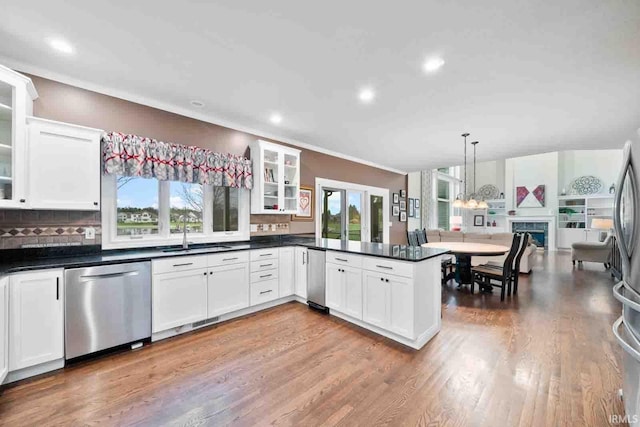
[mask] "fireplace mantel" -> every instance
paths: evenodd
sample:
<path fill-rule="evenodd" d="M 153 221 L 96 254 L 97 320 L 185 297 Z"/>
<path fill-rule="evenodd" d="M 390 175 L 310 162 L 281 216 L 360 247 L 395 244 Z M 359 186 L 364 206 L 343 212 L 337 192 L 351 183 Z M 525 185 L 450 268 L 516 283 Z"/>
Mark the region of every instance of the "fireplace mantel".
<path fill-rule="evenodd" d="M 506 219 L 507 231 L 512 231 L 512 224 L 515 222 L 544 222 L 548 224 L 548 239 L 547 243 L 549 251 L 555 251 L 557 247 L 556 244 L 556 219 L 555 215 L 521 216 L 516 215 L 512 216 L 507 216 Z"/>

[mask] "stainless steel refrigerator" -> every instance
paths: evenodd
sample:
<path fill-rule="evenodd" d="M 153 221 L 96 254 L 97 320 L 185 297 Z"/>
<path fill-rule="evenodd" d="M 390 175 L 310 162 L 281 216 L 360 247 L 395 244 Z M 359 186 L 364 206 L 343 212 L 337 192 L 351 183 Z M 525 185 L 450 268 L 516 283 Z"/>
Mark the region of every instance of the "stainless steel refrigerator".
<path fill-rule="evenodd" d="M 613 287 L 614 296 L 623 304 L 622 315 L 614 324 L 613 331 L 617 340 L 624 350 L 623 383 L 622 395 L 626 413 L 626 421 L 632 426 L 640 426 L 640 248 L 638 244 L 640 229 L 640 162 L 640 141 L 634 142 L 628 141 L 624 148 L 624 157 L 622 169 L 617 182 L 614 209 L 614 224 L 618 249 L 620 253 L 622 266 L 622 281 Z"/>

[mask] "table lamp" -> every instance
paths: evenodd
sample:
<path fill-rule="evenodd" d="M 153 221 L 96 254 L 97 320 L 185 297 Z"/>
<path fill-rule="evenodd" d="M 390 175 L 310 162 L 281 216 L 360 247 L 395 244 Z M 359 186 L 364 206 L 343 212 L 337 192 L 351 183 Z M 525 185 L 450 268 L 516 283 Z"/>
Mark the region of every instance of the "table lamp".
<path fill-rule="evenodd" d="M 463 221 L 463 217 L 461 216 L 450 216 L 450 225 L 451 231 L 461 231 Z"/>
<path fill-rule="evenodd" d="M 605 231 L 601 231 L 599 239 L 601 242 L 605 240 L 608 232 L 614 227 L 613 220 L 610 218 L 593 218 L 591 222 L 591 229 L 600 230 L 607 230 Z"/>

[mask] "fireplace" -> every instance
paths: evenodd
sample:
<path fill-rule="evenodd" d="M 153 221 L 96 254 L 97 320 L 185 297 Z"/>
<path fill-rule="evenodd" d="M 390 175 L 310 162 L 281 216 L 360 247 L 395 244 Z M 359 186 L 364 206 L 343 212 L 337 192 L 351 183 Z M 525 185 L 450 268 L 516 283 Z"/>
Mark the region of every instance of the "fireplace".
<path fill-rule="evenodd" d="M 511 221 L 512 231 L 522 233 L 526 232 L 530 234 L 532 242 L 538 247 L 547 250 L 549 247 L 549 222 L 529 221 Z"/>

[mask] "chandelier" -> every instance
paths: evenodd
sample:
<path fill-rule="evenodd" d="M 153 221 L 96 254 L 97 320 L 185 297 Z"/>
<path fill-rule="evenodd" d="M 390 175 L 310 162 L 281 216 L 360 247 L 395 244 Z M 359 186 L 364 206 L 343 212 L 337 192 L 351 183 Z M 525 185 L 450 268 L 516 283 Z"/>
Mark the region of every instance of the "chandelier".
<path fill-rule="evenodd" d="M 457 195 L 453 205 L 454 208 L 474 209 L 488 209 L 488 204 L 482 199 L 479 203 L 476 199 L 476 145 L 480 142 L 476 141 L 470 143 L 474 146 L 473 161 L 474 172 L 473 185 L 474 186 L 473 193 L 467 195 L 467 141 L 467 137 L 471 134 L 467 133 L 461 135 L 464 139 L 464 175 L 462 183 L 463 187 L 462 192 Z"/>

